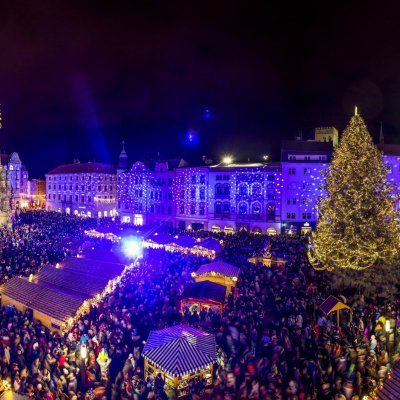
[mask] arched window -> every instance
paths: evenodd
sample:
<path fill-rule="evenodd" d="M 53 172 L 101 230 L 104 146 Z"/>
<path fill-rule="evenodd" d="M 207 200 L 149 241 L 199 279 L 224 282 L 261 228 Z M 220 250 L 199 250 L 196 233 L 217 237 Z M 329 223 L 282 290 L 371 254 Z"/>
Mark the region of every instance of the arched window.
<path fill-rule="evenodd" d="M 256 183 L 252 185 L 252 195 L 260 195 L 262 192 L 262 188 L 261 184 L 257 183 Z"/>
<path fill-rule="evenodd" d="M 254 202 L 252 205 L 252 213 L 253 215 L 257 215 L 261 214 L 261 204 L 258 202 Z"/>
<path fill-rule="evenodd" d="M 216 201 L 218 202 L 215 202 L 215 214 L 221 214 L 222 212 L 222 203 L 220 201 Z"/>
<path fill-rule="evenodd" d="M 274 220 L 275 218 L 275 210 L 276 212 L 275 204 L 273 203 L 268 203 L 266 212 L 267 214 L 267 219 L 270 220 Z"/>
<path fill-rule="evenodd" d="M 243 202 L 242 202 L 240 203 L 239 204 L 239 214 L 243 215 L 247 214 L 248 208 L 248 207 L 247 203 Z"/>
<path fill-rule="evenodd" d="M 218 195 L 222 195 L 223 193 L 223 189 L 222 184 L 219 183 L 215 185 L 215 194 Z"/>
<path fill-rule="evenodd" d="M 229 196 L 230 194 L 230 185 L 227 183 L 226 182 L 223 186 L 223 192 L 224 196 Z"/>
<path fill-rule="evenodd" d="M 239 195 L 247 195 L 248 193 L 248 188 L 247 184 L 243 183 L 242 182 L 239 186 Z"/>
<path fill-rule="evenodd" d="M 223 205 L 223 213 L 225 214 L 229 214 L 230 212 L 230 203 L 228 202 L 224 202 Z"/>

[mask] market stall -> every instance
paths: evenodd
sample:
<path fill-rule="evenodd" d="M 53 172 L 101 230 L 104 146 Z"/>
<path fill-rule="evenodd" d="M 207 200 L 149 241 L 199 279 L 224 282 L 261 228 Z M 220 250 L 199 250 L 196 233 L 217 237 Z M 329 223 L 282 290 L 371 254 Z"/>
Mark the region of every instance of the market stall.
<path fill-rule="evenodd" d="M 160 373 L 165 383 L 176 391 L 177 397 L 180 398 L 189 394 L 189 387 L 190 381 L 196 378 L 200 378 L 205 380 L 207 385 L 213 384 L 213 366 L 217 359 L 216 345 L 215 336 L 197 329 L 184 325 L 177 325 L 166 329 L 151 331 L 145 345 L 142 354 L 144 361 L 145 380 L 150 376 L 154 378 Z"/>
<path fill-rule="evenodd" d="M 205 264 L 199 267 L 199 268 L 196 272 L 192 274 L 196 282 L 209 281 L 226 286 L 226 295 L 228 295 L 236 285 L 240 271 L 240 268 L 234 266 L 234 265 L 226 263 L 222 261 L 216 261 L 211 263 Z"/>
<path fill-rule="evenodd" d="M 337 324 L 339 327 L 340 323 L 340 310 L 349 310 L 352 318 L 352 312 L 351 308 L 332 295 L 331 295 L 321 304 L 320 309 L 325 315 L 329 315 L 334 312 L 336 312 Z"/>
<path fill-rule="evenodd" d="M 38 273 L 27 278 L 15 276 L 0 287 L 0 292 L 2 296 L 2 302 L 3 306 L 13 305 L 19 310 L 23 312 L 30 308 L 34 319 L 39 320 L 50 330 L 61 331 L 68 329 L 81 314 L 89 310 L 90 305 L 98 304 L 106 294 L 112 291 L 129 268 L 120 262 L 118 254 L 107 251 L 89 250 L 76 257 L 70 257 L 55 266 L 45 266 Z"/>
<path fill-rule="evenodd" d="M 211 308 L 212 310 L 221 314 L 222 312 L 226 296 L 226 286 L 206 280 L 205 281 L 188 284 L 186 285 L 182 294 L 180 304 L 182 314 L 187 308 L 191 312 L 197 311 L 198 313 L 203 309 L 207 310 Z"/>

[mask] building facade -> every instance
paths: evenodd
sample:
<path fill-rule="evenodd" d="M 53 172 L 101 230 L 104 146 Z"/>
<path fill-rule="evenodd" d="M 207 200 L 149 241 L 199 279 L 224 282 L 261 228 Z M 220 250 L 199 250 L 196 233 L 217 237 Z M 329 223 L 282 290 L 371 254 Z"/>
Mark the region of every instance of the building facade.
<path fill-rule="evenodd" d="M 139 225 L 160 223 L 183 229 L 200 229 L 229 232 L 240 230 L 272 234 L 284 232 L 288 233 L 307 232 L 315 227 L 318 213 L 318 201 L 326 195 L 325 186 L 326 177 L 334 149 L 339 140 L 338 130 L 333 127 L 316 128 L 313 141 L 300 139 L 282 142 L 281 163 L 257 164 L 222 164 L 191 167 L 183 160 L 155 161 L 148 163 L 136 162 L 130 170 L 118 170 L 118 211 L 123 221 Z M 382 131 L 378 147 L 383 153 L 383 159 L 388 167 L 388 180 L 393 186 L 393 195 L 398 209 L 400 205 L 400 145 L 390 145 L 384 144 Z"/>
<path fill-rule="evenodd" d="M 136 162 L 130 170 L 118 173 L 118 212 L 123 222 L 145 225 L 158 223 L 183 229 L 201 229 L 230 232 L 242 229 L 258 232 L 276 233 L 280 231 L 281 165 L 247 164 L 235 164 L 223 166 L 209 166 L 189 167 L 184 160 L 168 160 L 149 163 Z"/>
<path fill-rule="evenodd" d="M 22 162 L 17 152 L 14 152 L 9 155 L 7 154 L 1 154 L 1 162 L 3 169 L 3 173 L 8 175 L 7 178 L 9 182 L 9 187 L 10 205 L 11 211 L 22 207 L 27 207 L 29 203 L 28 172 L 25 165 Z"/>
<path fill-rule="evenodd" d="M 117 195 L 117 175 L 116 167 L 112 165 L 100 163 L 73 163 L 59 166 L 46 174 L 46 209 L 49 210 L 89 217 L 112 217 L 116 215 Z"/>

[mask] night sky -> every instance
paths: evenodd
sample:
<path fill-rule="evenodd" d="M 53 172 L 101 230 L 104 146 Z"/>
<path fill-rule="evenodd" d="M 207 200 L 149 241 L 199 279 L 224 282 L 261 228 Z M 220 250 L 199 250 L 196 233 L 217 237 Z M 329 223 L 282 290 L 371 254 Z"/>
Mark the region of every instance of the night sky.
<path fill-rule="evenodd" d="M 320 2 L 218 1 L 131 1 L 126 3 L 110 1 L 1 1 L 0 48 L 0 100 L 4 125 L 0 133 L 1 152 L 17 151 L 30 172 L 30 178 L 39 177 L 59 164 L 71 162 L 76 158 L 82 161 L 116 162 L 124 138 L 131 164 L 138 159 L 177 157 L 200 158 L 202 154 L 219 161 L 222 153 L 231 153 L 238 159 L 256 161 L 265 152 L 278 161 L 281 139 L 292 139 L 300 130 L 307 139 L 316 126 L 335 126 L 342 132 L 356 104 L 376 138 L 382 119 L 387 142 L 400 143 L 400 31 L 396 9 L 383 9 L 385 2 Z"/>

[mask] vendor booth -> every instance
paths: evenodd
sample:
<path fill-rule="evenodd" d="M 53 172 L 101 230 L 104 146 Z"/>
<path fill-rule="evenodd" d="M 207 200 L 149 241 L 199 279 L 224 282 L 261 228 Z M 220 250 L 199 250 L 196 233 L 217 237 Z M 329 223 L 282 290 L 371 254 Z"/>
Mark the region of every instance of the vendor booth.
<path fill-rule="evenodd" d="M 226 295 L 228 295 L 236 285 L 240 271 L 240 269 L 231 264 L 226 263 L 222 261 L 217 261 L 202 265 L 196 272 L 192 274 L 196 282 L 201 282 L 206 280 L 226 286 Z"/>
<path fill-rule="evenodd" d="M 28 278 L 14 276 L 0 287 L 3 306 L 12 305 L 20 311 L 31 310 L 34 319 L 39 320 L 49 329 L 55 331 L 63 331 L 68 329 L 80 315 L 89 310 L 90 305 L 97 305 L 104 296 L 112 291 L 129 268 L 123 264 L 116 261 L 120 259 L 117 254 L 107 251 L 88 250 L 77 256 L 66 258 L 64 262 L 57 263 L 55 267 L 51 266 L 45 266 L 35 275 L 31 274 Z"/>
<path fill-rule="evenodd" d="M 330 315 L 331 313 L 336 312 L 337 324 L 339 327 L 340 323 L 340 310 L 349 310 L 351 315 L 350 318 L 352 318 L 352 312 L 351 308 L 332 295 L 331 295 L 321 304 L 320 308 L 322 312 L 326 315 Z"/>
<path fill-rule="evenodd" d="M 189 387 L 190 381 L 196 378 L 205 379 L 207 386 L 213 384 L 213 366 L 217 359 L 216 345 L 215 336 L 197 329 L 184 325 L 179 325 L 160 330 L 151 331 L 143 350 L 145 380 L 150 376 L 154 378 L 160 373 L 166 385 L 175 390 L 177 397 L 180 398 L 189 394 Z"/>
<path fill-rule="evenodd" d="M 199 312 L 203 309 L 209 310 L 210 308 L 214 311 L 221 314 L 222 312 L 227 290 L 226 286 L 205 280 L 205 281 L 188 284 L 186 285 L 182 294 L 180 303 L 181 307 L 181 312 L 184 313 L 185 309 L 188 308 L 190 312 Z"/>

